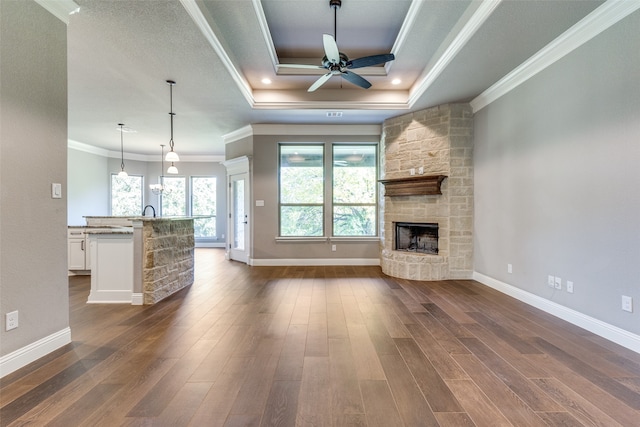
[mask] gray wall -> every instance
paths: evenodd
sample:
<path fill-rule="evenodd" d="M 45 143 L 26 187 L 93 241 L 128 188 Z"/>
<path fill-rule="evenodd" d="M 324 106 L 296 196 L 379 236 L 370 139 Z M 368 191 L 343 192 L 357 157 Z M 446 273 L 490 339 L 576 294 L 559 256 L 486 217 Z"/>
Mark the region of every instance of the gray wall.
<path fill-rule="evenodd" d="M 68 169 L 67 173 L 68 185 L 67 189 L 68 211 L 67 217 L 68 225 L 86 225 L 83 216 L 103 216 L 109 214 L 109 181 L 104 178 L 109 176 L 107 158 L 99 155 L 73 149 L 68 149 Z"/>
<path fill-rule="evenodd" d="M 636 334 L 640 333 L 640 82 L 640 13 L 636 12 L 511 92 L 478 112 L 475 117 L 474 165 L 475 169 L 475 223 L 474 270 Z M 635 313 L 621 311 L 621 295 L 633 296 L 635 304 Z M 558 292 L 546 285 L 548 274 L 563 278 L 563 290 Z M 566 280 L 574 281 L 575 293 L 566 293 Z M 513 274 L 507 274 L 507 263 L 513 264 Z"/>
<path fill-rule="evenodd" d="M 0 88 L 0 189 L 0 312 L 2 319 L 0 330 L 0 355 L 5 355 L 67 328 L 69 324 L 66 235 L 67 215 L 66 199 L 67 131 L 67 112 L 66 25 L 33 1 L 0 1 Z M 5 332 L 4 313 L 19 309 L 19 328 Z M 63 199 L 51 199 L 51 186 L 53 182 L 62 184 Z"/>
<path fill-rule="evenodd" d="M 311 136 L 299 135 L 274 136 L 266 135 L 254 135 L 252 175 L 252 197 L 251 206 L 254 222 L 252 244 L 250 256 L 255 260 L 264 259 L 296 259 L 315 258 L 328 259 L 332 258 L 341 259 L 351 258 L 374 259 L 379 259 L 379 242 L 332 242 L 338 246 L 335 252 L 331 252 L 331 242 L 313 243 L 280 243 L 275 241 L 278 231 L 278 143 L 285 142 L 379 142 L 373 136 L 334 135 Z M 264 207 L 255 207 L 255 200 L 264 200 Z"/>

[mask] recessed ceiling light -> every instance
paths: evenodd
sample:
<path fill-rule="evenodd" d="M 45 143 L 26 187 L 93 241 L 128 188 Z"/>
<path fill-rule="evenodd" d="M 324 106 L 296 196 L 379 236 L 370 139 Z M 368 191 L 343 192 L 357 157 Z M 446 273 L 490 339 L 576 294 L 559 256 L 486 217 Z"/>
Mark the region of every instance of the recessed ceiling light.
<path fill-rule="evenodd" d="M 268 78 L 264 78 L 261 80 L 263 84 L 267 84 L 267 85 L 272 83 L 272 81 Z"/>
<path fill-rule="evenodd" d="M 397 85 L 401 83 L 401 80 L 397 78 L 395 79 L 393 79 L 391 83 L 394 85 Z"/>

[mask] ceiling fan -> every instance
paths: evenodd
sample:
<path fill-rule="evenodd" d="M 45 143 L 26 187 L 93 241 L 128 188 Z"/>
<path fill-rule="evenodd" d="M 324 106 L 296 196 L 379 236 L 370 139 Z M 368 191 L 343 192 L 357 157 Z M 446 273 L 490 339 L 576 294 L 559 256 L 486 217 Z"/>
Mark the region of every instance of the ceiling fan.
<path fill-rule="evenodd" d="M 321 86 L 334 75 L 340 75 L 348 81 L 356 85 L 365 89 L 371 88 L 371 83 L 359 75 L 348 70 L 354 69 L 382 64 L 395 59 L 394 53 L 382 54 L 363 57 L 351 60 L 343 53 L 339 51 L 335 37 L 329 34 L 323 34 L 323 43 L 325 55 L 322 60 L 322 66 L 318 66 L 302 64 L 279 64 L 279 67 L 306 69 L 325 69 L 329 71 L 322 76 L 308 88 L 308 92 L 313 92 Z M 329 5 L 334 11 L 334 34 L 337 34 L 337 9 L 341 8 L 342 0 L 329 0 Z"/>

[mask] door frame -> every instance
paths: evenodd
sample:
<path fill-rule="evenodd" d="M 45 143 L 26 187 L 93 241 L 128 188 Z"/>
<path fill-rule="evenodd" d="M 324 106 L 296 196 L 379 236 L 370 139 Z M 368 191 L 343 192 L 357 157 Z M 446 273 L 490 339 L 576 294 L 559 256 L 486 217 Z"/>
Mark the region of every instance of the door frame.
<path fill-rule="evenodd" d="M 227 172 L 226 176 L 227 178 L 227 230 L 225 244 L 225 257 L 230 260 L 234 260 L 246 263 L 251 266 L 252 253 L 251 246 L 253 233 L 251 197 L 251 157 L 247 156 L 242 156 L 237 158 L 231 159 L 223 162 Z M 235 202 L 233 199 L 232 182 L 233 178 L 246 173 L 245 188 L 245 214 L 247 223 L 245 227 L 245 256 L 238 256 L 237 250 L 232 252 L 232 245 L 234 233 L 233 220 L 233 213 Z"/>

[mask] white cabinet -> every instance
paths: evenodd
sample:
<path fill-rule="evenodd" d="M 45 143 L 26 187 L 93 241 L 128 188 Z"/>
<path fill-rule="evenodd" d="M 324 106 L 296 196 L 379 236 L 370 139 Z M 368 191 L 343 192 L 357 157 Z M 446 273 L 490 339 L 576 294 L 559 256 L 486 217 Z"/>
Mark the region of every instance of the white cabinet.
<path fill-rule="evenodd" d="M 68 228 L 68 270 L 90 270 L 91 266 L 90 245 L 86 233 L 87 228 Z"/>

